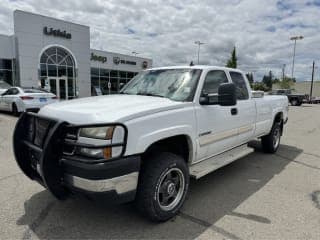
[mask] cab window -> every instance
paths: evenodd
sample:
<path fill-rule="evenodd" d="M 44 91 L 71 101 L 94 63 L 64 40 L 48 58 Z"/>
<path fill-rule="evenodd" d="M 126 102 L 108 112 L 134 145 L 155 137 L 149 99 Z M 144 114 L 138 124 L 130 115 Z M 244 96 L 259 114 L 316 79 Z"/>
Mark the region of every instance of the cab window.
<path fill-rule="evenodd" d="M 229 82 L 228 81 L 228 79 L 224 71 L 220 70 L 215 70 L 208 72 L 204 81 L 202 92 L 202 93 L 209 94 L 214 94 L 218 93 L 218 89 L 220 85 L 220 84 Z"/>
<path fill-rule="evenodd" d="M 242 74 L 238 72 L 230 72 L 230 75 L 232 80 L 236 87 L 236 92 L 238 101 L 239 100 L 245 100 L 249 98 L 248 90 L 246 84 L 246 82 Z"/>

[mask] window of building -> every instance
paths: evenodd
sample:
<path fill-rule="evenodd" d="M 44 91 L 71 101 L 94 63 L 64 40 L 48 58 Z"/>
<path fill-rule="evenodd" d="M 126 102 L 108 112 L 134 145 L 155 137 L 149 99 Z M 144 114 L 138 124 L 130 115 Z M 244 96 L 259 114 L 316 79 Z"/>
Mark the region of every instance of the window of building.
<path fill-rule="evenodd" d="M 76 74 L 75 63 L 72 55 L 66 50 L 60 47 L 50 47 L 44 51 L 40 58 L 39 72 L 41 84 L 41 87 L 45 88 L 49 88 L 50 91 L 55 92 L 58 90 L 52 88 L 56 88 L 55 87 L 53 79 L 64 79 L 67 84 L 68 98 L 72 98 L 76 97 Z M 66 92 L 65 88 L 63 92 Z"/>
<path fill-rule="evenodd" d="M 248 94 L 248 90 L 246 84 L 246 83 L 241 73 L 237 72 L 230 72 L 230 75 L 233 82 L 236 86 L 236 92 L 238 101 L 239 100 L 244 100 L 249 98 Z"/>
<path fill-rule="evenodd" d="M 0 59 L 0 81 L 3 81 L 11 85 L 11 86 L 14 85 L 13 76 L 13 71 L 12 66 L 13 64 L 11 59 Z"/>
<path fill-rule="evenodd" d="M 119 71 L 100 68 L 91 68 L 91 83 L 92 87 L 99 87 L 101 90 L 102 94 L 115 94 L 119 92 L 123 86 L 131 80 L 137 73 L 135 72 Z"/>

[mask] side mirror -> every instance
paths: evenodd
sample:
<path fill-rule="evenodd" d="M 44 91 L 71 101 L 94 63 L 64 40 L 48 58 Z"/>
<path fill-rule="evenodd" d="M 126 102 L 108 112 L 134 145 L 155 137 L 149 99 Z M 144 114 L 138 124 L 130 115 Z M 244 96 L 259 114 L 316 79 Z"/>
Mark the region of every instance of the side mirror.
<path fill-rule="evenodd" d="M 234 83 L 224 83 L 219 86 L 218 93 L 218 101 L 219 105 L 224 106 L 232 106 L 236 105 L 237 101 L 236 94 L 236 87 Z"/>
<path fill-rule="evenodd" d="M 209 94 L 205 93 L 201 95 L 199 101 L 201 105 L 215 105 L 228 106 L 232 106 L 236 105 L 237 100 L 236 97 L 236 88 L 234 84 L 235 83 L 224 83 L 219 86 L 218 90 L 218 94 Z"/>

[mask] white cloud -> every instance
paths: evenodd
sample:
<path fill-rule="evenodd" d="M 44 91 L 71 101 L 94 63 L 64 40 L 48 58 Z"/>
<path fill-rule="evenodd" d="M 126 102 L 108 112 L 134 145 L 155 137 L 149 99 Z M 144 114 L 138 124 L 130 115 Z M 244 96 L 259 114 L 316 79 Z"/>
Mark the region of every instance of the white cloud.
<path fill-rule="evenodd" d="M 192 60 L 196 63 L 197 55 L 197 47 L 194 43 L 195 39 L 207 43 L 201 47 L 200 61 L 205 64 L 224 65 L 234 45 L 237 47 L 239 68 L 245 71 L 253 71 L 258 80 L 271 69 L 280 78 L 282 64 L 286 64 L 286 73 L 290 76 L 292 59 L 293 42 L 288 39 L 294 35 L 303 35 L 305 38 L 297 43 L 295 76 L 300 80 L 309 80 L 311 73 L 310 67 L 313 60 L 319 61 L 320 51 L 319 47 L 320 37 L 320 26 L 317 22 L 320 8 L 318 1 L 311 1 L 307 2 L 298 0 L 286 1 L 279 1 L 273 0 L 265 1 L 247 0 L 217 1 L 171 0 L 160 1 L 140 0 L 112 0 L 106 1 L 100 0 L 82 1 L 78 0 L 58 1 L 42 1 L 40 5 L 38 0 L 19 1 L 0 0 L 0 33 L 7 34 L 13 34 L 13 23 L 12 15 L 14 8 L 33 12 L 87 25 L 91 27 L 91 47 L 111 51 L 129 54 L 133 51 L 139 52 L 143 56 L 152 57 L 155 66 L 187 64 Z"/>

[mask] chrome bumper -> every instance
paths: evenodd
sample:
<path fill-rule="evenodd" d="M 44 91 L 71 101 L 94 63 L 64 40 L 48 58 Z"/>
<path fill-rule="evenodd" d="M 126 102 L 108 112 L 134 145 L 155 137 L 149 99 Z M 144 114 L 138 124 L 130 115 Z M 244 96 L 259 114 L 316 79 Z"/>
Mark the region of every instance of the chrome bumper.
<path fill-rule="evenodd" d="M 64 178 L 64 181 L 69 185 L 76 188 L 87 191 L 99 193 L 107 192 L 112 191 L 116 191 L 117 194 L 123 194 L 132 191 L 136 190 L 138 182 L 138 180 L 139 172 L 132 172 L 132 173 L 125 175 L 108 179 L 95 180 L 87 179 L 79 177 L 66 174 Z"/>

